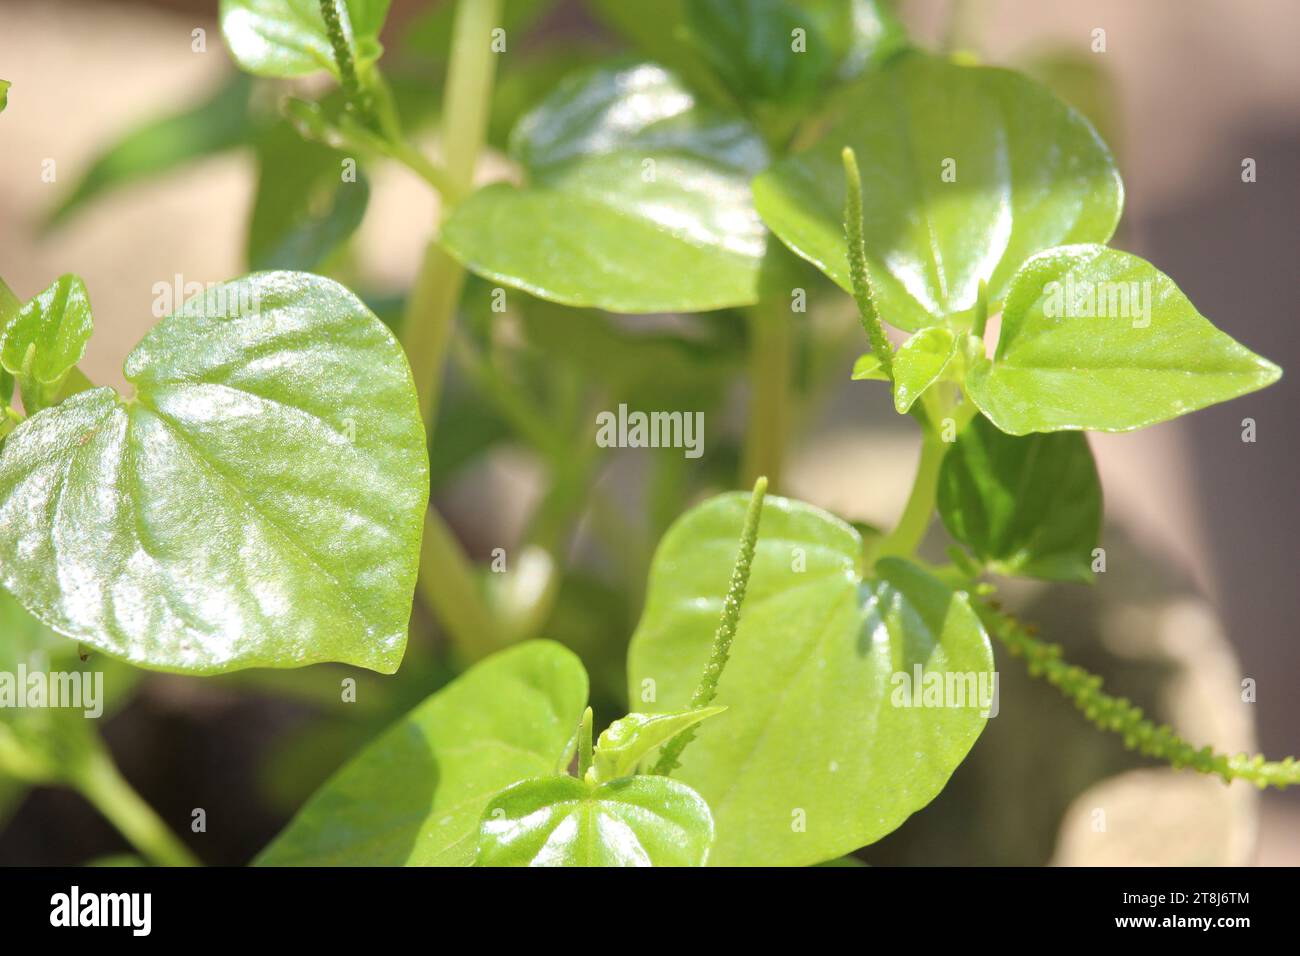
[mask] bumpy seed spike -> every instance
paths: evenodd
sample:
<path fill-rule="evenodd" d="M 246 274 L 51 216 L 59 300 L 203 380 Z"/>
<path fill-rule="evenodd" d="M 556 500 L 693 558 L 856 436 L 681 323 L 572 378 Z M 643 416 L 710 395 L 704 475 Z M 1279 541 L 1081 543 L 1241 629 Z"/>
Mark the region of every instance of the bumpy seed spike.
<path fill-rule="evenodd" d="M 759 526 L 767 485 L 767 477 L 760 477 L 755 484 L 742 529 L 738 553 L 733 569 L 719 624 L 714 637 L 710 659 L 702 675 L 691 701 L 692 710 L 708 706 L 716 695 L 718 682 L 727 662 L 738 625 L 755 552 Z M 654 774 L 669 775 L 679 764 L 680 754 L 695 735 L 697 727 L 691 726 L 665 745 L 653 769 Z"/>

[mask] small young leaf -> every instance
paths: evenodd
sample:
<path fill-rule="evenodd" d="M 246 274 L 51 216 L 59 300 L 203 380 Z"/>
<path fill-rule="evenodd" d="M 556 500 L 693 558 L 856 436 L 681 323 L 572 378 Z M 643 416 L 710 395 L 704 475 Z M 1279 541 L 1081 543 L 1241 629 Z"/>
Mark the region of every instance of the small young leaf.
<path fill-rule="evenodd" d="M 0 80 L 0 113 L 7 107 L 7 100 L 8 92 L 12 84 L 10 81 Z"/>
<path fill-rule="evenodd" d="M 594 756 L 596 782 L 607 781 L 634 774 L 643 757 L 688 728 L 724 711 L 725 707 L 710 706 L 705 708 L 662 714 L 631 713 L 615 721 L 602 733 L 597 741 Z"/>
<path fill-rule="evenodd" d="M 847 853 L 886 835 L 937 795 L 985 726 L 993 664 L 989 642 L 967 599 L 905 560 L 881 560 L 874 577 L 862 577 L 863 540 L 852 528 L 815 507 L 769 495 L 740 624 L 716 700 L 727 707 L 724 733 L 703 732 L 685 752 L 675 777 L 692 786 L 710 803 L 718 834 L 709 862 L 719 865 L 808 865 Z M 669 713 L 686 705 L 708 656 L 749 496 L 732 493 L 712 499 L 685 514 L 664 537 L 654 559 L 644 612 L 628 654 L 629 699 L 644 700 L 647 687 L 656 691 L 652 710 Z M 924 681 L 946 688 L 937 706 L 925 706 Z M 919 670 L 926 675 L 905 703 L 900 688 L 913 683 Z"/>
<path fill-rule="evenodd" d="M 669 73 L 651 63 L 603 68 L 574 75 L 515 127 L 511 151 L 529 172 L 529 183 L 523 189 L 500 183 L 478 191 L 458 206 L 444 227 L 441 239 L 450 252 L 478 274 L 562 304 L 629 313 L 706 310 L 753 303 L 757 299 L 760 268 L 768 237 L 753 208 L 748 181 L 766 162 L 765 148 L 747 124 L 697 106 L 694 95 Z"/>
<path fill-rule="evenodd" d="M 1007 70 L 959 65 L 943 59 L 910 52 L 895 58 L 863 82 L 856 107 L 813 148 L 777 164 L 754 180 L 754 200 L 764 222 L 786 244 L 851 292 L 849 265 L 841 226 L 845 194 L 841 153 L 846 144 L 854 150 L 863 175 L 867 253 L 879 314 L 888 323 L 911 332 L 976 307 L 981 279 L 987 283 L 990 309 L 995 311 L 1015 270 L 1033 253 L 1065 242 L 1107 241 L 1118 222 L 1123 192 L 1111 155 L 1084 118 L 1029 79 Z"/>
<path fill-rule="evenodd" d="M 879 356 L 872 352 L 867 352 L 856 359 L 852 371 L 851 380 L 890 381 L 882 368 Z"/>
<path fill-rule="evenodd" d="M 22 307 L 22 303 L 4 281 L 0 278 L 0 344 L 2 344 L 4 332 L 17 317 Z M 0 412 L 12 401 L 15 381 L 13 375 L 0 363 Z M 0 429 L 5 426 L 0 422 Z M 0 436 L 5 432 L 0 431 Z"/>
<path fill-rule="evenodd" d="M 941 377 L 955 353 L 957 339 L 949 329 L 937 325 L 922 330 L 911 337 L 894 355 L 894 401 L 898 414 L 905 414 L 922 393 Z"/>
<path fill-rule="evenodd" d="M 24 402 L 29 412 L 37 411 L 49 401 L 66 375 L 81 359 L 93 330 L 92 317 L 88 294 L 83 281 L 75 275 L 65 274 L 27 303 L 0 330 L 0 364 L 6 372 L 18 378 L 24 390 Z"/>
<path fill-rule="evenodd" d="M 421 866 L 472 864 L 480 819 L 488 800 L 505 788 L 529 778 L 560 772 L 573 754 L 578 723 L 587 701 L 588 681 L 580 660 L 568 650 L 550 641 L 530 641 L 489 657 L 415 708 L 334 775 L 255 862 L 267 866 L 400 865 Z"/>
<path fill-rule="evenodd" d="M 687 785 L 662 776 L 629 777 L 594 785 L 567 775 L 524 781 L 493 797 L 484 811 L 480 828 L 476 866 L 703 866 L 713 839 L 713 823 L 707 803 Z"/>
<path fill-rule="evenodd" d="M 988 418 L 1002 430 L 1015 435 L 1073 429 L 1128 432 L 1266 387 L 1280 378 L 1281 370 L 1214 327 L 1192 304 L 1170 278 L 1139 257 L 1098 245 L 1077 245 L 1050 250 L 1028 261 L 1013 280 L 1003 311 L 1000 336 L 993 361 L 978 360 L 966 377 L 971 397 Z"/>
<path fill-rule="evenodd" d="M 1038 434 L 1022 437 L 1007 435 L 980 415 L 962 432 L 942 463 L 938 488 L 938 509 L 948 531 L 997 572 L 1058 580 L 1091 580 L 1092 551 L 1097 545 L 1102 519 L 1102 490 L 1087 440 L 1081 433 Z"/>
<path fill-rule="evenodd" d="M 221 0 L 219 9 L 222 33 L 233 57 L 242 69 L 255 74 L 276 77 L 296 77 L 324 70 L 337 73 L 332 47 L 318 0 Z M 345 0 L 340 4 L 342 29 L 358 69 L 378 59 L 383 50 L 378 39 L 391 0 Z"/>
<path fill-rule="evenodd" d="M 327 278 L 295 273 L 265 273 L 213 287 L 158 324 L 127 358 L 124 371 L 138 395 L 125 401 L 108 387 L 84 391 L 20 423 L 0 451 L 0 580 L 28 610 L 57 631 L 145 668 L 211 674 L 251 666 L 292 667 L 320 661 L 342 661 L 392 673 L 404 651 L 427 495 L 427 453 L 409 369 L 393 335 L 350 292 Z"/>

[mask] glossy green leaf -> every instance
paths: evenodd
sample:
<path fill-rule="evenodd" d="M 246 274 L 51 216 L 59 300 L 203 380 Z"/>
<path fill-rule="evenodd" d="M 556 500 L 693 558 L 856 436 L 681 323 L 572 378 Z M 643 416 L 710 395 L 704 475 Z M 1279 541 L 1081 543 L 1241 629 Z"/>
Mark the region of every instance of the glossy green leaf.
<path fill-rule="evenodd" d="M 593 764 L 597 781 L 607 781 L 632 775 L 644 757 L 688 728 L 725 711 L 724 707 L 707 707 L 662 714 L 631 713 L 615 721 L 599 736 L 594 749 Z"/>
<path fill-rule="evenodd" d="M 80 360 L 93 330 L 93 325 L 88 293 L 83 282 L 77 275 L 65 274 L 25 304 L 0 331 L 0 365 L 12 375 L 30 377 L 34 386 L 56 386 Z"/>
<path fill-rule="evenodd" d="M 894 399 L 896 410 L 901 414 L 905 414 L 926 389 L 939 380 L 947 368 L 955 353 L 957 339 L 948 328 L 934 326 L 922 330 L 911 337 L 894 355 Z"/>
<path fill-rule="evenodd" d="M 706 310 L 755 302 L 767 235 L 752 206 L 748 181 L 766 161 L 763 145 L 744 122 L 705 110 L 679 81 L 657 65 L 607 67 L 574 75 L 518 124 L 512 138 L 512 152 L 528 171 L 528 184 L 521 188 L 499 183 L 478 191 L 457 207 L 443 229 L 442 240 L 450 252 L 478 274 L 556 302 L 629 313 Z"/>
<path fill-rule="evenodd" d="M 979 415 L 962 432 L 943 460 L 938 487 L 938 510 L 949 532 L 999 573 L 1062 580 L 1091 580 L 1092 550 L 1097 547 L 1102 520 L 1102 490 L 1087 439 L 1080 433 L 1038 434 L 1020 437 L 1008 435 Z"/>
<path fill-rule="evenodd" d="M 8 92 L 12 84 L 10 81 L 0 80 L 0 113 L 7 107 L 7 102 Z"/>
<path fill-rule="evenodd" d="M 1095 244 L 1054 249 L 1030 260 L 1014 279 L 1003 310 L 1000 336 L 993 360 L 976 362 L 966 377 L 969 393 L 986 416 L 1003 431 L 1016 435 L 1072 429 L 1123 431 L 1144 427 L 1263 388 L 1279 379 L 1281 370 L 1214 327 L 1192 304 L 1170 278 L 1139 257 Z"/>
<path fill-rule="evenodd" d="M 715 701 L 729 710 L 706 723 L 682 756 L 682 767 L 674 776 L 698 790 L 713 811 L 718 836 L 709 862 L 721 865 L 808 865 L 838 856 L 881 838 L 938 794 L 984 727 L 993 662 L 988 641 L 966 597 L 898 558 L 880 562 L 876 576 L 863 579 L 861 537 L 852 527 L 809 505 L 769 495 L 738 632 Z M 629 651 L 629 695 L 639 709 L 668 712 L 685 707 L 707 661 L 749 496 L 731 493 L 708 501 L 681 517 L 664 538 L 654 559 L 644 613 Z M 921 668 L 926 680 L 952 682 L 951 706 L 900 706 L 900 691 Z"/>
<path fill-rule="evenodd" d="M 427 494 L 427 456 L 409 368 L 393 335 L 345 288 L 323 277 L 294 273 L 264 273 L 212 287 L 156 326 L 127 358 L 123 371 L 137 394 L 124 400 L 108 387 L 82 392 L 22 422 L 0 450 L 0 579 L 29 610 L 53 629 L 112 655 L 153 669 L 211 673 L 255 666 L 285 667 L 338 660 L 392 673 L 404 651 Z"/>
<path fill-rule="evenodd" d="M 881 318 L 912 332 L 975 308 L 981 280 L 987 282 L 991 310 L 995 312 L 1016 269 L 1032 254 L 1066 242 L 1105 242 L 1115 230 L 1122 202 L 1122 187 L 1110 154 L 1086 120 L 1034 82 L 1007 70 L 962 65 L 911 52 L 894 59 L 862 84 L 857 104 L 811 149 L 775 165 L 754 182 L 754 199 L 766 225 L 792 249 L 824 271 L 847 292 L 851 287 L 842 221 L 845 195 L 841 150 L 852 146 L 863 174 L 864 222 L 869 269 Z"/>
<path fill-rule="evenodd" d="M 209 98 L 176 113 L 150 121 L 132 130 L 100 153 L 69 194 L 50 214 L 50 224 L 58 224 L 101 195 L 126 184 L 151 179 L 198 159 L 251 142 L 257 126 L 248 106 L 253 82 L 246 74 L 236 73 Z"/>
<path fill-rule="evenodd" d="M 337 150 L 304 141 L 287 121 L 268 131 L 256 146 L 259 170 L 256 196 L 250 218 L 247 245 L 248 267 L 253 270 L 315 270 L 360 226 L 369 201 L 369 186 L 366 177 L 359 172 L 345 180 L 343 162 L 347 157 Z"/>
<path fill-rule="evenodd" d="M 749 0 L 741 5 L 728 0 L 685 0 L 686 34 L 698 52 L 731 93 L 745 102 L 794 104 L 807 102 L 833 73 L 838 53 L 830 38 L 828 17 L 834 7 L 848 4 L 815 3 L 807 7 L 784 0 Z M 802 31 L 802 50 L 794 50 L 796 31 Z"/>
<path fill-rule="evenodd" d="M 682 782 L 659 776 L 630 777 L 594 785 L 565 775 L 521 782 L 493 798 L 485 810 L 480 828 L 476 866 L 702 866 L 707 859 L 714 832 L 709 807 L 700 796 Z"/>
<path fill-rule="evenodd" d="M 277 77 L 296 77 L 324 70 L 337 73 L 331 45 L 318 0 L 220 0 L 221 32 L 233 57 L 241 68 L 254 74 Z M 389 0 L 343 0 L 341 18 L 344 35 L 350 45 L 358 70 L 378 59 L 382 52 L 378 37 L 388 11 Z"/>
<path fill-rule="evenodd" d="M 577 725 L 587 702 L 587 677 L 577 656 L 550 641 L 532 641 L 491 656 L 422 703 L 335 774 L 256 861 L 260 865 L 467 865 L 473 863 L 480 818 L 488 801 L 505 788 L 526 779 L 561 772 L 575 751 Z"/>

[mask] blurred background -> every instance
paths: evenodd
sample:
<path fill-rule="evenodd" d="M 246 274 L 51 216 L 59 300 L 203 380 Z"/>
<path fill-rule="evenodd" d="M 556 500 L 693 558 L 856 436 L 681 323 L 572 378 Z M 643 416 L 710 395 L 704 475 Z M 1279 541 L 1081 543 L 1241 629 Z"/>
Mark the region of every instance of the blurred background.
<path fill-rule="evenodd" d="M 1288 370 L 1274 388 L 1136 434 L 1092 437 L 1106 494 L 1108 569 L 1096 589 L 1024 587 L 1016 598 L 1048 637 L 1197 742 L 1280 757 L 1300 750 L 1300 675 L 1297 472 L 1300 460 L 1300 338 L 1295 307 L 1300 136 L 1300 6 L 1291 0 L 968 0 L 903 0 L 898 11 L 916 38 L 974 51 L 984 61 L 1028 70 L 1088 114 L 1117 152 L 1128 198 L 1116 245 L 1142 255 L 1175 279 L 1200 311 L 1241 342 Z M 222 280 L 245 272 L 248 223 L 267 166 L 220 105 L 237 80 L 216 24 L 216 2 L 0 0 L 0 76 L 14 83 L 0 126 L 0 275 L 24 299 L 70 270 L 86 279 L 97 327 L 82 367 L 96 383 L 121 385 L 121 360 L 153 322 L 157 282 Z M 935 805 L 861 856 L 879 863 L 1300 863 L 1300 792 L 1266 794 L 1149 766 L 1090 728 L 1048 688 L 1017 679 L 1018 664 L 1003 660 L 1003 710 Z M 434 653 L 397 680 L 362 674 L 359 710 L 339 710 L 337 668 L 197 680 L 150 675 L 103 729 L 125 775 L 208 864 L 245 864 L 334 766 L 449 676 Z M 835 339 L 835 386 L 799 417 L 786 491 L 855 520 L 889 523 L 905 497 L 915 455 L 914 435 L 869 385 L 847 381 L 853 357 L 865 347 L 851 337 Z M 435 210 L 430 191 L 402 168 L 379 166 L 370 175 L 370 205 L 352 243 L 325 265 L 383 310 L 414 276 Z M 543 486 L 529 455 L 506 439 L 435 465 L 436 500 L 475 557 L 484 557 L 496 542 L 517 540 Z M 70 790 L 0 786 L 0 864 L 75 864 L 127 849 L 115 831 Z M 120 185 L 95 159 L 134 128 L 205 101 L 217 106 L 166 135 L 206 143 L 202 156 Z M 519 51 L 551 49 L 554 75 L 621 41 L 578 0 L 562 0 L 530 22 Z M 437 51 L 419 45 L 442 4 L 394 0 L 384 43 L 416 94 L 426 74 L 431 105 L 438 95 Z M 607 627 L 556 620 L 562 640 L 611 643 L 608 695 L 617 700 L 622 647 L 636 618 L 635 597 L 623 596 Z M 601 482 L 617 503 L 624 487 L 637 489 L 643 464 L 634 451 L 610 463 Z M 575 562 L 600 562 L 581 529 L 571 545 Z M 743 420 L 744 386 L 739 380 L 727 408 Z M 208 832 L 189 833 L 191 812 L 206 809 Z M 1240 440 L 1245 417 L 1256 421 L 1256 442 Z M 1255 701 L 1242 702 L 1241 678 L 1255 681 Z M 1090 825 L 1099 806 L 1108 812 L 1106 833 Z M 482 177 L 503 176 L 504 161 L 489 161 Z M 1255 160 L 1256 182 L 1241 181 L 1246 158 Z M 1106 30 L 1106 51 L 1091 51 L 1098 28 Z"/>

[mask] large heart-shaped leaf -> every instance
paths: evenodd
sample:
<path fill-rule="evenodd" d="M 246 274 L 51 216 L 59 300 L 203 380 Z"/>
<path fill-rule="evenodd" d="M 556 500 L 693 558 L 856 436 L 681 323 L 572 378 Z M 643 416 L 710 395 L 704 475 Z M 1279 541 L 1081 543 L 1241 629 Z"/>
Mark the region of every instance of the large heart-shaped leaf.
<path fill-rule="evenodd" d="M 881 317 L 904 330 L 916 330 L 976 307 L 981 279 L 987 283 L 990 305 L 995 311 L 1015 270 L 1033 253 L 1067 242 L 1105 242 L 1115 230 L 1122 203 L 1122 188 L 1111 155 L 1086 120 L 1039 85 L 1012 71 L 962 65 L 912 52 L 896 58 L 863 83 L 857 103 L 815 148 L 774 165 L 754 182 L 755 202 L 765 223 L 793 250 L 819 267 L 845 290 L 851 290 L 843 227 L 845 189 L 841 152 L 846 145 L 854 148 L 863 176 L 864 226 L 869 268 Z"/>
<path fill-rule="evenodd" d="M 767 162 L 763 144 L 744 122 L 699 107 L 693 94 L 661 66 L 640 64 L 601 68 L 575 75 L 521 121 L 512 137 L 512 152 L 527 170 L 528 184 L 521 188 L 499 183 L 477 192 L 459 205 L 444 227 L 441 241 L 475 273 L 560 303 L 630 313 L 703 310 L 754 303 L 767 235 L 753 208 L 748 179 Z"/>
<path fill-rule="evenodd" d="M 1170 278 L 1139 257 L 1097 244 L 1053 249 L 1027 262 L 1012 283 L 1003 312 L 1001 331 L 993 361 L 978 361 L 968 374 L 967 385 L 976 405 L 1002 430 L 1015 435 L 1073 429 L 1125 431 L 1144 427 L 1266 387 L 1281 377 L 1281 369 L 1237 343 L 1202 316 Z"/>
<path fill-rule="evenodd" d="M 1087 439 L 1080 433 L 1041 434 L 1019 437 L 1007 435 L 980 415 L 963 431 L 944 458 L 939 477 L 938 509 L 948 531 L 998 572 L 1061 580 L 1091 580 L 1092 551 L 1097 545 L 1102 519 L 1102 490 Z"/>
<path fill-rule="evenodd" d="M 318 0 L 221 0 L 219 9 L 222 33 L 233 57 L 242 69 L 255 74 L 277 77 L 294 77 L 325 70 L 337 72 L 329 36 Z M 378 39 L 391 0 L 344 0 L 339 4 L 341 28 L 357 65 L 361 67 L 378 59 L 382 51 Z"/>
<path fill-rule="evenodd" d="M 480 828 L 476 865 L 485 866 L 699 866 L 705 863 L 714 834 L 708 805 L 694 790 L 682 783 L 662 776 L 628 777 L 594 785 L 567 775 L 521 782 L 493 798 L 485 810 Z"/>
<path fill-rule="evenodd" d="M 561 772 L 574 751 L 579 721 L 587 700 L 588 678 L 575 654 L 550 641 L 532 641 L 491 656 L 421 704 L 335 774 L 256 861 L 261 865 L 469 865 L 474 859 L 480 817 L 489 800 L 501 790 L 525 779 Z"/>
<path fill-rule="evenodd" d="M 906 561 L 882 560 L 875 578 L 862 578 L 863 541 L 852 527 L 809 505 L 769 495 L 739 627 L 715 702 L 729 709 L 702 725 L 675 776 L 699 791 L 713 811 L 718 836 L 709 862 L 721 865 L 804 865 L 831 859 L 881 838 L 937 795 L 980 733 L 991 701 L 992 658 L 988 640 L 966 599 Z M 729 493 L 691 510 L 670 529 L 655 556 L 644 613 L 629 651 L 629 695 L 639 710 L 672 711 L 686 705 L 708 658 L 749 496 Z M 902 699 L 919 675 L 924 686 L 937 681 L 951 689 L 937 706 L 926 706 L 919 689 Z"/>
<path fill-rule="evenodd" d="M 254 666 L 291 667 L 322 661 L 342 661 L 392 673 L 404 651 L 427 494 L 427 457 L 410 372 L 393 334 L 346 289 L 326 278 L 297 273 L 265 273 L 215 286 L 157 325 L 127 358 L 124 371 L 138 393 L 125 401 L 108 387 L 84 391 L 22 422 L 0 450 L 0 579 L 32 613 L 59 632 L 146 668 L 208 674 Z"/>

